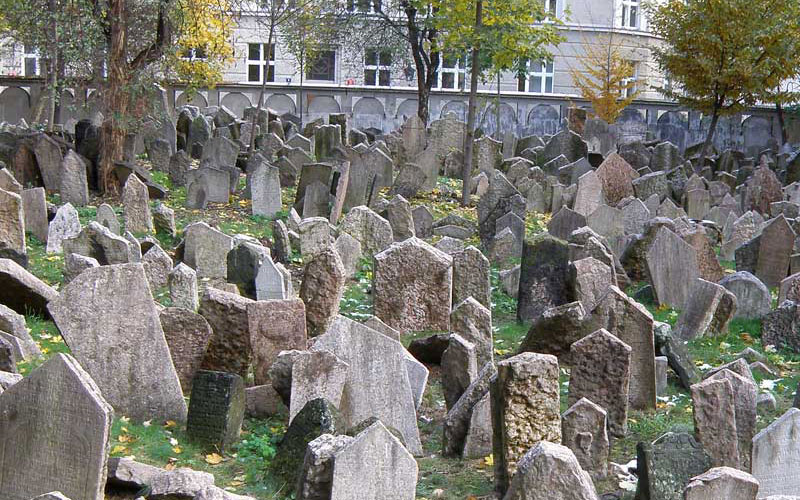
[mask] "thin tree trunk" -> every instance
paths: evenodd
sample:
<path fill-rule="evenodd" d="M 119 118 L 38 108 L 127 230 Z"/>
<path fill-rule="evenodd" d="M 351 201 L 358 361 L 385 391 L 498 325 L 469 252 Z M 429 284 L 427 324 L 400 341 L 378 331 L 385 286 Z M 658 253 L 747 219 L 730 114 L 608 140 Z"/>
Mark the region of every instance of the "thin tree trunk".
<path fill-rule="evenodd" d="M 264 69 L 257 107 L 251 121 L 251 133 L 247 155 L 248 158 L 252 157 L 255 149 L 256 135 L 256 126 L 258 117 L 262 109 L 266 90 L 266 87 L 270 65 L 273 37 L 274 37 L 275 25 L 274 21 L 270 21 L 270 25 L 267 46 L 265 50 L 265 59 L 266 65 Z"/>
<path fill-rule="evenodd" d="M 464 163 L 462 166 L 462 198 L 461 203 L 463 207 L 469 204 L 471 188 L 471 178 L 474 148 L 474 133 L 477 110 L 477 96 L 480 46 L 478 37 L 477 36 L 471 52 L 471 75 L 469 100 L 464 149 Z M 479 32 L 482 24 L 482 8 L 483 0 L 476 0 L 476 11 L 475 30 L 476 36 Z"/>
<path fill-rule="evenodd" d="M 703 157 L 707 157 L 709 155 L 716 129 L 719 118 L 719 107 L 716 103 L 713 109 L 711 122 L 710 124 L 708 133 L 703 147 L 702 154 Z"/>
<path fill-rule="evenodd" d="M 48 125 L 47 130 L 52 133 L 54 129 L 57 102 L 58 100 L 58 93 L 57 89 L 58 83 L 58 33 L 56 17 L 57 13 L 56 0 L 49 0 L 49 6 L 52 17 L 53 15 L 52 28 L 52 42 L 50 45 L 50 98 L 48 114 Z"/>
<path fill-rule="evenodd" d="M 125 0 L 109 0 L 109 15 L 114 20 L 111 24 L 111 34 L 108 58 L 109 64 L 107 82 L 105 95 L 107 115 L 102 127 L 98 186 L 104 193 L 117 193 L 119 186 L 118 181 L 113 173 L 115 159 L 122 158 L 125 135 L 125 130 L 123 120 L 128 111 L 129 97 L 126 87 L 128 80 L 128 65 L 126 59 L 127 25 Z"/>
<path fill-rule="evenodd" d="M 784 114 L 782 106 L 779 100 L 775 103 L 777 114 L 780 128 L 781 136 L 781 146 L 787 145 L 788 140 Z"/>

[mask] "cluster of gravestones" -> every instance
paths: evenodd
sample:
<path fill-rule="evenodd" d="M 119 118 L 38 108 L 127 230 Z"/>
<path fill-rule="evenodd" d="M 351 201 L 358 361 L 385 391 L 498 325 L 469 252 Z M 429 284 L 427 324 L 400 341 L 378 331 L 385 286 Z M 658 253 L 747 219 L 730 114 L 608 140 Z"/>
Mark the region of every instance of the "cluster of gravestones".
<path fill-rule="evenodd" d="M 74 206 L 88 203 L 89 163 L 48 136 L 39 135 L 31 170 L 57 179 L 25 190 L 10 169 L 0 170 L 0 414 L 0 497 L 25 500 L 57 490 L 72 500 L 102 498 L 104 488 L 150 489 L 151 498 L 236 499 L 204 473 L 155 469 L 128 459 L 107 460 L 108 440 L 113 412 L 137 420 L 184 421 L 189 437 L 221 451 L 237 440 L 244 416 L 265 417 L 288 409 L 289 427 L 278 448 L 273 470 L 303 499 L 414 498 L 422 446 L 416 415 L 429 378 L 425 364 L 440 364 L 445 404 L 442 455 L 472 458 L 494 455 L 496 489 L 508 499 L 598 498 L 592 481 L 617 473 L 608 460 L 610 441 L 626 436 L 628 409 L 651 411 L 665 389 L 668 367 L 692 394 L 696 434 L 668 434 L 637 448 L 639 498 L 750 499 L 798 493 L 799 410 L 792 409 L 756 436 L 756 411 L 776 407 L 770 394 L 759 395 L 752 371 L 777 378 L 768 361 L 753 350 L 700 376 L 684 341 L 725 333 L 733 317 L 761 318 L 764 344 L 800 350 L 797 302 L 800 298 L 800 256 L 794 253 L 800 185 L 792 181 L 794 159 L 763 154 L 758 164 L 733 153 L 685 161 L 671 144 L 630 143 L 602 157 L 569 129 L 551 137 L 525 137 L 508 146 L 485 136 L 477 140 L 472 191 L 478 196 L 477 223 L 452 214 L 436 220 L 424 204 L 412 209 L 408 199 L 435 186 L 438 175 L 458 176 L 464 125 L 449 115 L 427 127 L 413 117 L 397 132 L 376 139 L 346 127 L 339 114 L 299 130 L 265 110 L 254 129 L 222 108 L 181 108 L 172 137 L 144 140 L 152 166 L 187 187 L 187 203 L 194 208 L 228 201 L 244 170 L 255 214 L 270 215 L 288 208 L 288 220 L 273 220 L 270 245 L 244 235 L 228 235 L 200 221 L 182 228 L 182 241 L 170 255 L 151 233 L 179 234 L 172 209 L 149 201 L 165 194 L 139 165 L 123 162 L 116 170 L 122 184 L 122 223 L 113 207 L 101 204 L 94 221 L 83 227 Z M 517 355 L 495 363 L 489 263 L 499 267 L 503 288 L 518 299 L 518 319 L 533 323 Z M 53 319 L 72 354 L 55 356 L 22 380 L 15 363 L 41 355 L 25 327 L 24 312 Z M 338 314 L 345 286 L 365 257 L 373 260 L 373 314 L 354 320 Z M 65 284 L 58 292 L 27 272 L 26 231 L 45 242 L 49 253 L 63 253 Z M 681 310 L 675 328 L 657 322 L 637 299 Z M 525 221 L 530 212 L 553 212 L 546 233 L 528 238 Z M 560 367 L 569 367 L 568 411 L 560 414 Z M 738 273 L 726 275 L 713 248 L 735 257 Z M 421 331 L 443 332 L 413 342 L 407 351 L 399 341 L 402 335 Z M 240 167 L 239 155 L 250 139 L 256 133 L 257 154 Z M 296 292 L 289 266 L 294 249 L 303 257 Z M 292 207 L 281 207 L 281 187 L 296 187 Z M 48 208 L 44 190 L 61 193 L 62 206 Z M 152 296 L 168 288 L 172 306 L 163 309 Z M 780 286 L 781 306 L 772 311 L 769 288 Z M 622 290 L 641 280 L 649 283 L 631 298 Z M 477 233 L 482 249 L 464 244 Z"/>

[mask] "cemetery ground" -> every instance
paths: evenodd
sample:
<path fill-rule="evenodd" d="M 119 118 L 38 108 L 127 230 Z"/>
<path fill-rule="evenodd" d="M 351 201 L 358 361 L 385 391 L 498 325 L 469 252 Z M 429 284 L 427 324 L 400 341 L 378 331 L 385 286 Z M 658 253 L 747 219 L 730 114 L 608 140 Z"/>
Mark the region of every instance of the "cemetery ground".
<path fill-rule="evenodd" d="M 134 457 L 138 461 L 169 469 L 185 467 L 213 473 L 217 484 L 230 491 L 263 499 L 284 497 L 292 489 L 273 476 L 269 466 L 275 454 L 277 444 L 286 430 L 286 419 L 280 416 L 265 420 L 246 419 L 240 441 L 223 452 L 198 446 L 189 440 L 182 425 L 171 421 L 147 421 L 138 425 L 123 415 L 116 415 L 112 426 L 111 457 Z M 430 366 L 430 379 L 417 415 L 425 455 L 418 459 L 420 470 L 416 498 L 466 499 L 489 496 L 493 489 L 492 456 L 471 460 L 442 458 L 442 424 L 446 412 L 438 366 Z M 779 371 L 777 380 L 763 380 L 760 372 L 753 373 L 762 392 L 771 392 L 777 400 L 777 409 L 757 416 L 759 431 L 790 408 L 800 375 L 800 356 L 774 351 L 764 352 L 759 341 L 761 325 L 759 320 L 733 319 L 727 335 L 720 337 L 702 337 L 689 342 L 689 351 L 701 372 L 731 361 L 745 348 L 750 347 L 764 354 Z M 655 412 L 630 411 L 628 421 L 628 436 L 613 441 L 610 462 L 625 464 L 635 460 L 637 441 L 649 442 L 668 431 L 693 432 L 692 403 L 689 391 L 681 388 L 671 372 L 666 394 L 659 398 Z M 242 233 L 266 241 L 271 237 L 270 219 L 250 215 L 249 200 L 236 198 L 228 205 L 211 204 L 203 211 L 185 208 L 185 188 L 172 189 L 166 175 L 154 171 L 154 179 L 170 188 L 165 204 L 175 209 L 177 228 L 202 220 L 228 234 Z M 498 361 L 515 354 L 530 325 L 516 321 L 516 300 L 504 293 L 500 285 L 497 270 L 492 268 L 492 310 L 495 356 Z M 436 190 L 410 200 L 413 207 L 424 203 L 437 218 L 450 214 L 456 214 L 475 222 L 475 208 L 461 208 L 458 202 L 459 182 L 440 177 Z M 349 282 L 341 304 L 341 313 L 354 319 L 360 319 L 372 313 L 371 291 L 372 263 L 363 258 L 360 271 Z M 45 357 L 36 361 L 19 363 L 20 372 L 25 375 L 54 354 L 69 351 L 53 322 L 26 314 L 27 325 Z M 57 290 L 62 284 L 63 255 L 46 254 L 42 243 L 28 236 L 29 270 Z M 676 310 L 644 303 L 655 319 L 674 325 L 680 313 Z M 622 477 L 613 474 L 596 485 L 599 494 L 623 490 L 627 487 Z M 95 198 L 90 205 L 77 209 L 83 226 L 95 218 L 95 206 L 116 201 Z M 528 217 L 526 231 L 530 235 L 545 231 L 547 217 L 533 213 Z M 568 370 L 561 368 L 561 412 L 567 409 Z M 158 234 L 157 238 L 165 250 L 172 251 L 181 239 Z M 302 273 L 302 259 L 296 252 L 289 267 L 296 280 Z M 164 289 L 155 293 L 156 301 L 169 306 L 169 293 Z M 402 339 L 406 347 L 414 339 L 429 336 L 433 332 L 418 332 Z M 293 189 L 283 189 L 284 206 L 291 206 Z M 633 283 L 626 291 L 632 297 L 644 283 Z M 731 263 L 723 262 L 727 272 L 733 272 Z M 114 210 L 122 214 L 117 199 Z M 286 212 L 280 212 L 277 218 L 286 218 Z M 773 290 L 773 302 L 777 301 L 777 292 Z M 634 493 L 628 492 L 624 498 L 632 498 Z"/>

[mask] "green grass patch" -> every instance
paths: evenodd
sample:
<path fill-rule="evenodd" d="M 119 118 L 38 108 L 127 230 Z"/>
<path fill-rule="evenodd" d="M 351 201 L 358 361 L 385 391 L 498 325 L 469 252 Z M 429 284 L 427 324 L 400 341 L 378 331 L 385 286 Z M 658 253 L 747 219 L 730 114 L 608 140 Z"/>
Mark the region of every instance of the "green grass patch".
<path fill-rule="evenodd" d="M 63 271 L 64 258 L 62 254 L 46 254 L 46 245 L 31 235 L 27 235 L 28 270 L 37 277 L 49 285 L 57 289 L 64 282 Z"/>

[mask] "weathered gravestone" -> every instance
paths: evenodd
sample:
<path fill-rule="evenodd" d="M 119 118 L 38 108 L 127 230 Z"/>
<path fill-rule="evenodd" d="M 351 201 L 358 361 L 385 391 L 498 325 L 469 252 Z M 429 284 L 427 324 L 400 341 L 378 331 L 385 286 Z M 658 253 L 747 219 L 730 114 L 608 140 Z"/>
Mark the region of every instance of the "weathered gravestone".
<path fill-rule="evenodd" d="M 27 252 L 25 234 L 25 220 L 21 195 L 0 189 L 0 257 L 9 258 L 19 263 L 20 265 L 27 266 Z"/>
<path fill-rule="evenodd" d="M 123 189 L 122 196 L 123 212 L 125 224 L 125 230 L 134 233 L 152 233 L 154 229 L 152 218 L 149 205 L 149 197 L 146 185 L 140 181 L 137 175 L 131 175 L 128 178 Z"/>
<path fill-rule="evenodd" d="M 632 409 L 654 409 L 656 404 L 655 373 L 655 363 L 654 322 L 652 316 L 646 308 L 613 285 L 592 312 L 590 318 L 591 329 L 603 328 L 631 347 L 629 402 Z"/>
<path fill-rule="evenodd" d="M 204 317 L 189 309 L 177 307 L 169 307 L 162 310 L 159 317 L 172 360 L 179 378 L 184 394 L 189 394 L 191 390 L 193 377 L 200 368 L 211 338 L 212 331 L 210 326 Z"/>
<path fill-rule="evenodd" d="M 369 208 L 365 206 L 359 206 L 350 210 L 341 222 L 339 230 L 349 234 L 359 241 L 366 256 L 372 256 L 387 249 L 393 243 L 393 233 L 391 224 L 385 219 Z"/>
<path fill-rule="evenodd" d="M 706 380 L 691 387 L 695 428 L 695 432 L 698 439 L 703 445 L 711 459 L 713 465 L 718 466 L 725 465 L 735 467 L 739 466 L 740 456 L 736 434 L 736 422 L 733 390 L 729 380 Z"/>
<path fill-rule="evenodd" d="M 542 235 L 530 240 L 526 240 L 523 247 L 517 314 L 518 319 L 522 321 L 529 321 L 538 318 L 547 308 L 564 304 L 568 302 L 568 289 L 567 280 L 569 259 L 568 258 L 568 246 L 566 242 L 548 235 Z"/>
<path fill-rule="evenodd" d="M 547 441 L 542 441 L 537 443 L 527 451 L 519 462 L 517 471 L 511 481 L 503 500 L 598 500 L 594 485 L 589 474 L 583 470 L 573 452 L 567 447 Z"/>
<path fill-rule="evenodd" d="M 110 205 L 103 203 L 97 208 L 96 219 L 95 217 L 96 222 L 109 229 L 113 234 L 120 234 L 120 223 L 114 210 Z"/>
<path fill-rule="evenodd" d="M 233 247 L 233 238 L 211 227 L 203 221 L 188 225 L 184 230 L 184 236 L 185 246 L 183 258 L 184 263 L 196 271 L 198 279 L 205 278 L 227 278 L 227 254 Z"/>
<path fill-rule="evenodd" d="M 602 407 L 607 413 L 607 421 L 610 434 L 615 437 L 624 437 L 627 429 L 628 395 L 631 376 L 631 347 L 605 330 L 601 329 L 572 344 L 571 350 L 572 368 L 567 402 L 570 406 L 585 398 Z"/>
<path fill-rule="evenodd" d="M 636 496 L 637 500 L 683 500 L 683 490 L 692 478 L 705 472 L 711 467 L 711 460 L 700 443 L 695 440 L 691 434 L 670 432 L 658 438 L 652 443 L 638 442 L 637 447 L 637 473 L 639 477 Z"/>
<path fill-rule="evenodd" d="M 343 295 L 347 277 L 340 257 L 334 247 L 328 247 L 317 255 L 306 265 L 300 289 L 299 296 L 306 305 L 305 315 L 309 337 L 313 337 L 324 334 L 338 312 L 341 299 Z"/>
<path fill-rule="evenodd" d="M 789 264 L 796 233 L 782 214 L 766 224 L 761 234 L 758 251 L 758 258 L 755 270 L 755 275 L 769 288 L 777 287 L 780 283 L 789 273 Z"/>
<path fill-rule="evenodd" d="M 470 296 L 487 308 L 491 307 L 490 265 L 483 253 L 472 245 L 453 256 L 453 304 L 458 304 Z"/>
<path fill-rule="evenodd" d="M 61 196 L 61 201 L 65 203 L 70 203 L 75 206 L 85 206 L 89 201 L 87 174 L 87 167 L 84 159 L 71 150 L 64 156 L 61 166 L 61 176 L 59 189 Z"/>
<path fill-rule="evenodd" d="M 192 268 L 181 262 L 173 268 L 168 277 L 168 283 L 171 302 L 173 306 L 187 309 L 191 311 L 196 311 L 199 306 L 199 302 L 196 273 Z"/>
<path fill-rule="evenodd" d="M 252 353 L 247 309 L 249 305 L 256 301 L 212 287 L 207 287 L 202 297 L 198 312 L 205 317 L 212 329 L 213 334 L 201 366 L 203 369 L 224 372 L 235 373 L 246 378 L 252 357 Z"/>
<path fill-rule="evenodd" d="M 596 170 L 596 174 L 599 178 L 603 187 L 603 192 L 607 201 L 611 205 L 615 205 L 624 198 L 634 195 L 633 180 L 639 177 L 639 173 L 632 168 L 625 159 L 616 153 L 611 153 Z"/>
<path fill-rule="evenodd" d="M 595 171 L 589 171 L 578 179 L 577 190 L 573 206 L 574 211 L 584 216 L 588 216 L 594 212 L 600 206 L 606 204 L 605 197 L 603 193 L 603 184 Z"/>
<path fill-rule="evenodd" d="M 794 495 L 800 492 L 800 477 L 797 473 L 797 465 L 800 461 L 800 409 L 790 408 L 787 412 L 756 435 L 753 440 L 752 473 L 759 483 L 759 497 L 765 497 L 771 495 Z"/>
<path fill-rule="evenodd" d="M 582 468 L 595 478 L 600 479 L 606 477 L 608 470 L 609 440 L 607 432 L 607 412 L 601 407 L 586 398 L 582 398 L 567 409 L 562 416 L 562 444 L 570 449 L 575 455 Z"/>
<path fill-rule="evenodd" d="M 201 370 L 194 375 L 188 412 L 186 432 L 190 439 L 196 442 L 222 450 L 228 447 L 238 439 L 240 433 L 245 411 L 245 401 L 244 382 L 240 376 L 230 373 Z"/>
<path fill-rule="evenodd" d="M 344 499 L 357 498 L 367 500 L 412 500 L 416 494 L 418 466 L 413 457 L 403 445 L 379 420 L 360 433 L 349 443 L 333 455 L 333 467 L 330 499 Z"/>
<path fill-rule="evenodd" d="M 47 307 L 48 303 L 58 297 L 58 292 L 27 271 L 13 260 L 0 258 L 0 303 L 21 314 L 38 314 L 45 318 L 50 316 Z"/>
<path fill-rule="evenodd" d="M 251 180 L 252 215 L 260 215 L 272 218 L 282 208 L 281 201 L 281 188 L 278 168 L 271 165 L 265 162 L 261 162 L 249 176 Z"/>
<path fill-rule="evenodd" d="M 498 491 L 505 492 L 518 469 L 518 463 L 529 449 L 542 441 L 561 442 L 559 379 L 558 360 L 553 356 L 534 353 L 523 353 L 497 363 L 498 374 L 491 385 L 494 462 L 495 466 L 495 480 Z"/>
<path fill-rule="evenodd" d="M 727 332 L 729 322 L 736 310 L 736 296 L 720 285 L 698 278 L 692 286 L 689 297 L 675 325 L 674 333 L 680 340 L 687 341 L 699 337 L 723 334 Z"/>
<path fill-rule="evenodd" d="M 661 227 L 658 231 L 656 236 L 647 253 L 646 260 L 651 282 L 653 286 L 655 297 L 659 305 L 666 305 L 676 309 L 683 309 L 690 295 L 690 288 L 699 276 L 698 264 L 695 250 L 677 235 L 665 227 Z"/>
<path fill-rule="evenodd" d="M 250 302 L 247 307 L 247 320 L 249 324 L 250 336 L 250 344 L 253 352 L 254 364 L 254 380 L 257 385 L 270 384 L 269 370 L 281 351 L 294 349 L 305 350 L 307 346 L 305 305 L 299 298 L 291 300 L 265 300 Z"/>
<path fill-rule="evenodd" d="M 771 297 L 768 288 L 756 277 L 746 271 L 741 271 L 725 276 L 719 283 L 736 296 L 737 307 L 735 317 L 737 318 L 756 319 L 761 317 L 770 312 L 771 304 Z"/>
<path fill-rule="evenodd" d="M 347 426 L 354 426 L 371 417 L 376 417 L 400 432 L 409 451 L 416 456 L 421 455 L 422 449 L 417 426 L 414 398 L 407 371 L 403 346 L 398 342 L 360 323 L 338 316 L 325 334 L 317 338 L 311 351 L 330 351 L 349 366 L 348 373 L 340 409 Z"/>
<path fill-rule="evenodd" d="M 758 387 L 751 377 L 743 376 L 729 369 L 723 369 L 707 378 L 707 380 L 726 380 L 730 381 L 734 400 L 736 433 L 738 440 L 738 448 L 740 459 L 740 469 L 745 470 L 750 470 L 753 439 L 756 433 L 757 403 Z"/>
<path fill-rule="evenodd" d="M 46 197 L 44 188 L 36 188 L 26 189 L 22 191 L 22 198 L 25 226 L 25 230 L 36 237 L 40 242 L 44 243 L 47 241 L 49 226 Z"/>
<path fill-rule="evenodd" d="M 401 331 L 449 330 L 452 298 L 453 260 L 450 256 L 417 238 L 410 238 L 404 241 L 392 244 L 389 248 L 375 256 L 375 266 L 373 283 L 374 305 L 375 314 L 390 326 Z"/>
<path fill-rule="evenodd" d="M 743 471 L 728 467 L 716 467 L 703 474 L 692 479 L 684 491 L 684 500 L 715 500 L 719 499 L 734 500 L 755 500 L 759 489 L 759 483 L 754 477 Z"/>
<path fill-rule="evenodd" d="M 58 298 L 48 303 L 48 309 L 72 353 L 93 377 L 107 400 L 119 413 L 139 421 L 158 419 L 184 421 L 186 414 L 186 408 L 177 374 L 174 367 L 142 264 L 137 263 L 104 266 L 86 270 L 63 288 Z"/>
<path fill-rule="evenodd" d="M 304 351 L 296 354 L 293 360 L 291 378 L 291 388 L 289 414 L 289 423 L 297 415 L 308 402 L 318 398 L 323 398 L 332 403 L 338 408 L 341 403 L 349 365 L 331 353 L 326 351 L 308 352 Z"/>
<path fill-rule="evenodd" d="M 0 498 L 11 500 L 28 500 L 37 495 L 58 490 L 76 500 L 103 500 L 106 477 L 106 466 L 113 411 L 92 379 L 71 356 L 59 353 L 24 379 L 7 389 L 0 397 Z"/>

